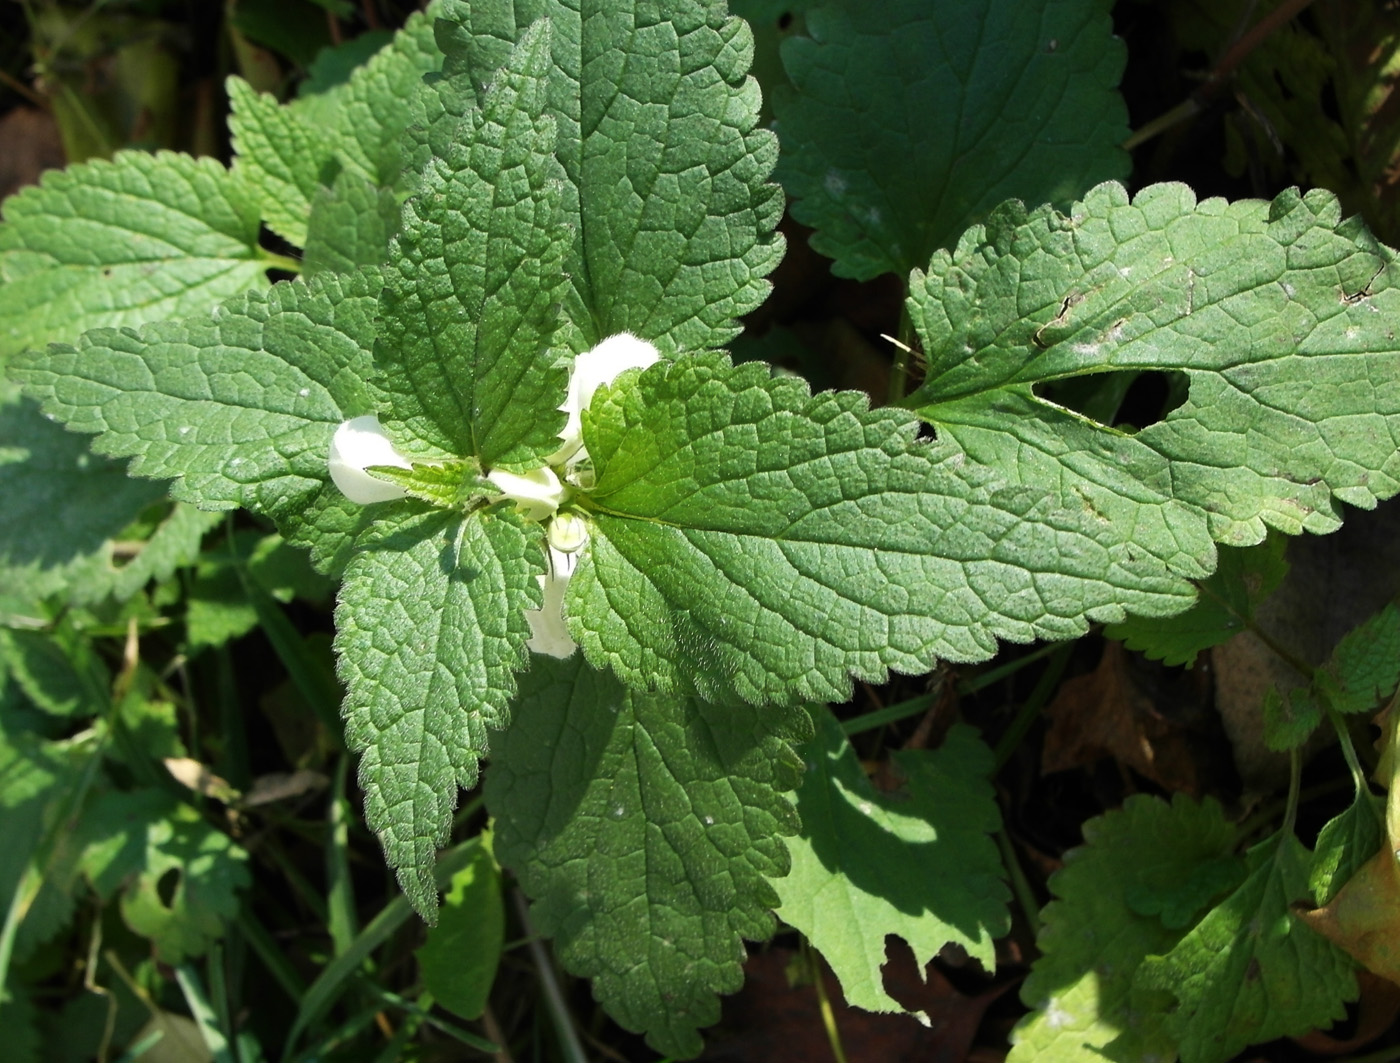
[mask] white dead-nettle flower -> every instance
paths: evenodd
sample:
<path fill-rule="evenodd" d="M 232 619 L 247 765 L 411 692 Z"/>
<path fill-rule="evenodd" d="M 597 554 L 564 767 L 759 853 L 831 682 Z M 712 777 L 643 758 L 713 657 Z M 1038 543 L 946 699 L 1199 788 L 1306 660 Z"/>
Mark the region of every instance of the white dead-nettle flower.
<path fill-rule="evenodd" d="M 338 426 L 332 440 L 328 458 L 329 473 L 334 483 L 349 500 L 362 505 L 407 497 L 407 491 L 400 486 L 371 476 L 366 470 L 369 466 L 389 466 L 407 469 L 412 468 L 410 460 L 397 451 L 375 415 L 365 415 L 350 419 Z"/>
<path fill-rule="evenodd" d="M 612 383 L 620 373 L 631 368 L 645 368 L 657 362 L 660 356 L 654 345 L 626 332 L 607 337 L 591 350 L 579 354 L 575 359 L 571 373 L 566 401 L 558 408 L 569 415 L 565 427 L 559 434 L 563 444 L 548 460 L 555 466 L 572 461 L 576 463 L 583 455 L 581 411 L 588 406 L 599 387 Z"/>
<path fill-rule="evenodd" d="M 496 498 L 512 500 L 527 518 L 544 523 L 548 542 L 549 573 L 539 578 L 544 594 L 543 608 L 525 612 L 533 635 L 526 643 L 530 650 L 566 659 L 577 649 L 563 618 L 563 603 L 568 582 L 577 564 L 577 553 L 588 543 L 588 522 L 575 512 L 557 512 L 571 492 L 557 470 L 568 472 L 588 459 L 582 440 L 581 411 L 589 405 L 596 391 L 627 369 L 648 367 L 660 359 L 655 346 L 628 333 L 618 333 L 575 357 L 565 402 L 559 407 L 569 418 L 559 435 L 562 444 L 547 460 L 547 464 L 523 474 L 496 469 L 485 477 L 500 493 Z M 349 500 L 364 504 L 406 497 L 408 492 L 397 485 L 374 478 L 365 471 L 368 466 L 412 467 L 410 460 L 397 451 L 374 415 L 344 421 L 333 435 L 328 467 L 333 481 Z"/>
<path fill-rule="evenodd" d="M 498 498 L 505 498 L 514 502 L 529 519 L 542 521 L 554 516 L 564 499 L 567 490 L 560 480 L 554 469 L 546 465 L 524 474 L 519 474 L 500 469 L 492 471 L 485 478 L 501 491 Z"/>

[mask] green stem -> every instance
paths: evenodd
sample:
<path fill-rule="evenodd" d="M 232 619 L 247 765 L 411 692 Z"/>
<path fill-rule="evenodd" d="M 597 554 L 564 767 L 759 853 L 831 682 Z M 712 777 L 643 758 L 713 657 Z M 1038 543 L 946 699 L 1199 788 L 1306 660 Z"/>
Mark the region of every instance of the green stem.
<path fill-rule="evenodd" d="M 265 264 L 265 268 L 278 270 L 298 275 L 302 272 L 302 262 L 296 258 L 272 252 L 259 248 L 261 261 Z"/>
<path fill-rule="evenodd" d="M 831 1002 L 827 993 L 816 949 L 804 940 L 804 948 L 810 973 L 818 1000 L 822 1020 L 834 1060 L 838 1063 L 848 1063 L 842 1042 L 839 1029 Z"/>
<path fill-rule="evenodd" d="M 995 772 L 999 772 L 1007 763 L 1036 720 L 1054 692 L 1067 666 L 1074 644 L 1058 645 L 1057 651 L 1051 658 L 1046 668 L 1009 728 L 1002 736 L 995 749 Z"/>
<path fill-rule="evenodd" d="M 1010 880 L 1011 887 L 1033 936 L 1038 937 L 1040 930 L 1040 904 L 1022 866 L 1018 855 L 1008 833 L 1004 825 L 996 832 L 996 840 Z"/>
<path fill-rule="evenodd" d="M 566 1063 L 588 1063 L 573 1023 L 573 1018 L 565 1001 L 550 959 L 530 921 L 527 900 L 518 888 L 512 894 L 522 926 L 527 935 L 528 945 L 537 969 L 548 1012 L 552 1019 Z"/>
<path fill-rule="evenodd" d="M 888 391 L 888 403 L 896 406 L 905 398 L 912 355 L 912 345 L 916 337 L 906 303 L 901 308 L 898 337 L 895 346 L 895 353 L 890 375 Z"/>
<path fill-rule="evenodd" d="M 1301 790 L 1302 756 L 1301 749 L 1296 747 L 1289 752 L 1290 766 L 1289 787 L 1284 819 L 1280 832 L 1282 838 L 1290 837 L 1294 834 Z"/>

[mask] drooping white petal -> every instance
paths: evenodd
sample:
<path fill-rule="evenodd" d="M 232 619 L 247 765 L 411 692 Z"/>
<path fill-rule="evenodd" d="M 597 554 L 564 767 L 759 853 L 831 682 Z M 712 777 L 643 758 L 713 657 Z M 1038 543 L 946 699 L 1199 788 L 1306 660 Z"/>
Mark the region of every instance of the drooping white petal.
<path fill-rule="evenodd" d="M 328 456 L 328 467 L 332 480 L 348 499 L 359 504 L 367 504 L 407 497 L 407 492 L 401 486 L 374 478 L 365 469 L 371 466 L 389 466 L 407 469 L 412 468 L 410 460 L 397 451 L 375 415 L 363 415 L 344 422 L 334 432 Z"/>
<path fill-rule="evenodd" d="M 646 368 L 659 360 L 660 356 L 654 345 L 626 332 L 607 337 L 590 350 L 579 354 L 575 359 L 571 372 L 567 397 L 559 409 L 568 414 L 568 421 L 559 435 L 563 445 L 547 460 L 552 464 L 559 464 L 571 458 L 582 447 L 581 424 L 581 411 L 588 406 L 599 387 L 612 383 L 620 373 L 631 368 Z"/>
<path fill-rule="evenodd" d="M 563 500 L 567 490 L 553 469 L 546 465 L 524 474 L 518 474 L 499 469 L 491 471 L 485 478 L 499 489 L 502 496 L 515 502 L 528 518 L 541 521 L 553 515 Z"/>
<path fill-rule="evenodd" d="M 564 512 L 556 515 L 549 523 L 547 529 L 547 538 L 551 549 L 564 554 L 575 554 L 587 543 L 589 536 L 589 529 L 587 520 L 579 514 L 571 512 Z"/>
<path fill-rule="evenodd" d="M 538 577 L 544 592 L 544 602 L 541 610 L 527 610 L 524 615 L 533 634 L 526 644 L 531 651 L 563 659 L 572 656 L 578 646 L 569 634 L 563 615 L 563 604 L 567 586 L 577 561 L 575 554 L 562 552 L 551 546 L 549 550 L 550 570 L 548 574 Z"/>

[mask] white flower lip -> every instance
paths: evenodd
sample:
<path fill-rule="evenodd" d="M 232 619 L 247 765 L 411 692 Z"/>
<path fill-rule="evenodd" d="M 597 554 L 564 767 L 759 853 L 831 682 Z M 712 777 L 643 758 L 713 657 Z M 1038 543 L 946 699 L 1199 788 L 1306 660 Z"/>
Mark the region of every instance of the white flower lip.
<path fill-rule="evenodd" d="M 524 614 L 532 633 L 526 644 L 531 651 L 563 659 L 570 657 L 577 649 L 577 644 L 569 634 L 563 615 L 564 599 L 568 583 L 577 562 L 576 555 L 559 551 L 551 545 L 549 549 L 550 572 L 538 578 L 545 595 L 541 610 L 526 610 Z"/>
<path fill-rule="evenodd" d="M 563 501 L 566 489 L 553 469 L 546 465 L 524 474 L 519 474 L 497 469 L 487 475 L 486 479 L 499 489 L 502 496 L 515 502 L 530 520 L 543 520 L 553 515 Z"/>
<path fill-rule="evenodd" d="M 407 491 L 398 485 L 377 479 L 365 471 L 369 466 L 390 466 L 407 469 L 412 467 L 410 460 L 397 451 L 375 415 L 363 415 L 343 422 L 334 432 L 328 456 L 328 469 L 333 482 L 348 499 L 359 504 L 369 504 L 407 497 Z"/>
<path fill-rule="evenodd" d="M 552 464 L 562 464 L 582 449 L 581 411 L 587 408 L 598 388 L 612 382 L 623 371 L 633 368 L 645 368 L 661 360 L 655 345 L 626 332 L 610 335 L 594 347 L 576 356 L 571 372 L 566 400 L 558 409 L 568 414 L 568 421 L 558 437 L 563 441 L 560 447 L 548 460 Z"/>

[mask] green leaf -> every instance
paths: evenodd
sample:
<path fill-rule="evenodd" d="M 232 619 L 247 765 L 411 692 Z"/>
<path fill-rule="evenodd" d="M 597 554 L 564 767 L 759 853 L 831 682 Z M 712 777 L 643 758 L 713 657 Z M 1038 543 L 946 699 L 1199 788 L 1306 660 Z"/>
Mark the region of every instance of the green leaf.
<path fill-rule="evenodd" d="M 1240 548 L 1221 547 L 1217 570 L 1199 584 L 1201 595 L 1195 606 L 1177 616 L 1148 619 L 1133 616 L 1104 630 L 1108 637 L 1122 640 L 1129 649 L 1144 652 L 1149 658 L 1162 660 L 1165 664 L 1192 666 L 1199 652 L 1219 644 L 1241 632 L 1254 617 L 1256 608 L 1278 587 L 1289 569 L 1284 555 L 1288 539 L 1275 534 L 1257 546 Z"/>
<path fill-rule="evenodd" d="M 1009 484 L 947 444 L 916 440 L 912 415 L 897 409 L 870 410 L 863 393 L 827 392 L 812 397 L 802 380 L 770 377 L 767 367 L 706 354 L 622 377 L 584 412 L 584 439 L 596 471 L 596 486 L 578 501 L 591 512 L 592 540 L 567 588 L 570 630 L 596 665 L 608 664 L 630 683 L 713 698 L 844 700 L 851 690 L 849 675 L 880 683 L 889 670 L 923 674 L 936 659 L 976 661 L 993 655 L 997 639 L 1068 638 L 1082 633 L 1090 620 L 1121 619 L 1124 608 L 1149 613 L 1180 611 L 1192 589 L 1121 546 L 1121 532 L 1088 516 L 1081 505 L 1057 507 L 1042 488 Z"/>
<path fill-rule="evenodd" d="M 92 446 L 102 454 L 130 458 L 132 475 L 174 479 L 172 495 L 214 510 L 241 506 L 276 516 L 281 510 L 301 510 L 328 480 L 327 458 L 334 429 L 347 418 L 373 411 L 367 383 L 378 285 L 372 270 L 344 277 L 324 276 L 307 283 L 284 283 L 228 301 L 211 316 L 150 324 L 139 330 L 97 329 L 84 334 L 77 348 L 55 345 L 47 352 L 26 352 L 11 369 L 46 412 L 79 431 L 100 433 Z"/>
<path fill-rule="evenodd" d="M 1267 748 L 1277 753 L 1301 747 L 1323 719 L 1323 707 L 1311 689 L 1306 687 L 1282 691 L 1272 687 L 1265 691 L 1262 703 L 1264 741 Z"/>
<path fill-rule="evenodd" d="M 62 624 L 52 631 L 0 629 L 0 664 L 35 705 L 52 715 L 86 717 L 100 714 L 110 703 L 110 674 L 89 639 L 74 631 L 70 624 Z"/>
<path fill-rule="evenodd" d="M 74 341 L 83 330 L 96 326 L 132 326 L 161 318 L 207 312 L 208 307 L 243 290 L 265 287 L 268 262 L 258 247 L 258 209 L 246 186 L 215 161 L 166 153 L 121 152 L 111 161 L 94 161 L 47 174 L 42 182 L 6 200 L 0 232 L 0 362 L 24 348 L 52 341 Z"/>
<path fill-rule="evenodd" d="M 458 789 L 476 784 L 478 760 L 487 752 L 487 730 L 505 727 L 516 684 L 514 672 L 526 664 L 525 642 L 530 633 L 523 610 L 541 608 L 543 596 L 536 579 L 545 572 L 539 534 L 504 506 L 467 514 L 436 511 L 381 521 L 364 534 L 346 572 L 336 611 L 338 670 L 348 689 L 344 706 L 347 745 L 362 754 L 359 770 L 369 826 L 376 831 L 411 903 L 430 922 L 438 902 L 433 876 L 436 850 L 447 840 Z"/>
<path fill-rule="evenodd" d="M 383 418 L 389 425 L 402 424 L 413 437 L 452 456 L 479 456 L 485 464 L 523 470 L 536 467 L 557 447 L 564 416 L 556 410 L 566 392 L 567 374 L 549 351 L 565 282 L 559 199 L 563 173 L 554 157 L 554 120 L 545 114 L 550 35 L 548 23 L 542 22 L 522 37 L 479 110 L 468 113 L 445 157 L 430 160 L 417 196 L 409 201 L 385 271 L 381 336 L 376 354 L 393 415 Z"/>
<path fill-rule="evenodd" d="M 1266 744 L 1276 752 L 1299 747 L 1321 721 L 1325 709 L 1341 713 L 1358 713 L 1374 710 L 1391 696 L 1400 680 L 1400 606 L 1391 603 L 1349 632 L 1337 643 L 1327 661 L 1315 670 L 1310 686 L 1280 692 L 1274 688 L 1266 692 L 1263 704 Z"/>
<path fill-rule="evenodd" d="M 17 984 L 15 979 L 9 978 L 0 994 L 0 1028 L 5 1031 L 6 1055 L 10 1063 L 41 1063 L 45 1058 L 42 1052 L 41 1040 L 36 1025 L 37 1011 L 25 987 Z"/>
<path fill-rule="evenodd" d="M 1008 1063 L 1053 1060 L 1057 1063 L 1100 1063 L 1105 1058 L 1130 1063 L 1152 1058 L 1169 1060 L 1176 1056 L 1172 1039 L 1164 1030 L 1161 1010 L 1133 990 L 1134 971 L 1151 953 L 1168 951 L 1183 937 L 1180 923 L 1167 924 L 1144 909 L 1146 898 L 1177 896 L 1201 868 L 1210 868 L 1232 853 L 1235 835 L 1216 802 L 1196 803 L 1179 794 L 1169 804 L 1155 797 L 1130 796 L 1122 808 L 1084 823 L 1085 845 L 1066 854 L 1063 868 L 1049 880 L 1055 899 L 1045 908 L 1038 944 L 1041 952 L 1021 990 L 1022 1001 L 1034 1010 L 1014 1029 Z"/>
<path fill-rule="evenodd" d="M 309 248 L 308 220 L 322 188 L 333 185 L 340 173 L 349 173 L 372 186 L 401 189 L 409 179 L 402 171 L 399 142 L 414 112 L 406 103 L 420 88 L 423 76 L 439 68 L 441 54 L 433 45 L 431 16 L 415 13 L 389 44 L 356 70 L 345 83 L 283 106 L 268 94 L 259 94 L 239 78 L 228 79 L 231 108 L 230 127 L 236 155 L 234 170 L 256 191 L 264 218 L 272 229 L 295 245 Z"/>
<path fill-rule="evenodd" d="M 570 283 L 563 314 L 574 329 L 558 341 L 578 352 L 618 332 L 631 332 L 668 353 L 721 347 L 741 331 L 737 318 L 759 306 L 768 293 L 767 275 L 781 258 L 783 243 L 775 228 L 782 215 L 782 192 L 768 181 L 778 149 L 772 132 L 756 128 L 760 101 L 756 84 L 745 77 L 752 59 L 752 35 L 742 20 L 725 16 L 723 4 L 698 0 L 639 6 L 631 0 L 590 0 L 581 6 L 556 0 L 521 2 L 446 0 L 442 12 L 461 26 L 444 25 L 438 39 L 448 53 L 445 73 L 468 72 L 480 95 L 505 61 L 505 52 L 536 18 L 548 17 L 553 25 L 549 100 L 558 125 L 558 157 L 567 175 L 563 195 L 564 220 L 575 233 L 563 267 Z"/>
<path fill-rule="evenodd" d="M 1400 291 L 1390 285 L 1392 252 L 1376 243 L 1357 221 L 1341 221 L 1335 198 L 1324 192 L 1285 192 L 1272 202 L 1197 200 L 1184 185 L 1149 186 L 1131 201 L 1119 185 L 1096 187 L 1068 216 L 1007 204 L 965 235 L 955 252 L 935 254 L 928 273 L 914 275 L 909 306 L 927 358 L 927 379 L 908 401 L 966 461 L 1001 468 L 1024 484 L 1054 485 L 1062 505 L 1079 507 L 1119 532 L 1129 555 L 1165 574 L 1197 579 L 1212 567 L 1211 538 L 1233 546 L 1257 543 L 1271 526 L 1287 533 L 1332 531 L 1342 520 L 1338 501 L 1366 507 L 1400 490 L 1400 455 L 1392 441 L 1400 430 L 1400 355 L 1388 322 L 1400 309 Z M 1191 385 L 1186 403 L 1137 433 L 1109 428 L 1036 397 L 1039 382 L 1122 369 L 1184 371 Z"/>
<path fill-rule="evenodd" d="M 1367 792 L 1358 792 L 1350 806 L 1343 812 L 1326 823 L 1318 834 L 1315 853 L 1309 876 L 1309 890 L 1318 907 L 1325 907 L 1361 867 L 1380 850 L 1385 837 L 1384 826 L 1385 805 L 1383 800 Z"/>
<path fill-rule="evenodd" d="M 836 719 L 825 709 L 816 712 L 818 736 L 801 751 L 809 767 L 794 801 L 803 826 L 799 837 L 788 842 L 792 872 L 773 882 L 781 901 L 777 917 L 802 932 L 832 966 L 847 1004 L 871 1011 L 903 1010 L 882 986 L 886 935 L 896 935 L 908 942 L 921 969 L 947 944 L 957 943 L 989 971 L 995 968 L 994 941 L 1011 929 L 1001 859 L 990 835 L 1000 827 L 1000 817 L 988 778 L 994 769 L 991 753 L 971 728 L 955 726 L 938 750 L 893 753 L 893 764 L 905 783 L 899 792 L 885 794 L 874 789 Z"/>
<path fill-rule="evenodd" d="M 1334 648 L 1328 660 L 1317 671 L 1313 682 L 1318 692 L 1333 710 L 1344 714 L 1373 711 L 1393 694 L 1400 680 L 1400 606 L 1391 603 L 1346 634 Z"/>
<path fill-rule="evenodd" d="M 806 10 L 807 35 L 790 38 L 781 49 L 791 88 L 779 87 L 773 101 L 784 151 L 777 174 L 794 201 L 792 216 L 815 229 L 812 247 L 835 260 L 834 273 L 865 280 L 890 271 L 903 277 L 1006 199 L 1065 204 L 1102 180 L 1126 177 L 1130 160 L 1118 146 L 1128 133 L 1126 109 L 1117 89 L 1126 51 L 1113 33 L 1109 0 L 844 0 Z"/>
<path fill-rule="evenodd" d="M 438 1004 L 457 1015 L 470 1020 L 480 1019 L 497 972 L 504 941 L 505 918 L 499 870 L 490 852 L 484 847 L 477 849 L 471 862 L 458 871 L 445 891 L 437 926 L 430 929 L 416 955 L 424 987 L 432 994 Z"/>
<path fill-rule="evenodd" d="M 1134 979 L 1134 986 L 1171 992 L 1179 1006 L 1166 1015 L 1165 1026 L 1177 1043 L 1184 1063 L 1223 1063 L 1251 1043 L 1307 1033 L 1345 1016 L 1345 1003 L 1358 992 L 1352 963 L 1345 953 L 1295 919 L 1290 905 L 1308 897 L 1309 853 L 1291 834 L 1266 841 L 1249 852 L 1250 875 L 1236 891 L 1214 908 L 1170 951 L 1146 958 Z"/>
<path fill-rule="evenodd" d="M 68 433 L 41 415 L 36 404 L 22 400 L 13 384 L 0 380 L 0 494 L 6 501 L 0 509 L 0 579 L 7 592 L 35 600 L 64 591 L 86 599 L 92 576 L 83 570 L 106 560 L 112 540 L 146 508 L 164 494 L 160 486 L 131 480 L 120 463 L 90 455 L 86 440 Z"/>
<path fill-rule="evenodd" d="M 798 784 L 802 766 L 787 743 L 808 737 L 811 727 L 802 709 L 768 711 L 632 693 L 575 656 L 566 661 L 537 656 L 525 677 L 514 721 L 497 745 L 486 780 L 486 801 L 496 819 L 496 853 L 535 900 L 531 915 L 537 929 L 554 937 L 557 954 L 570 971 L 593 979 L 594 994 L 624 1027 L 645 1033 L 653 1047 L 664 1054 L 689 1057 L 702 1048 L 696 1029 L 719 1019 L 718 992 L 733 992 L 742 984 L 743 939 L 764 940 L 772 933 L 776 896 L 766 877 L 782 875 L 789 863 L 781 836 L 796 833 L 796 816 L 781 792 Z"/>
<path fill-rule="evenodd" d="M 120 904 L 123 917 L 131 931 L 151 939 L 158 960 L 176 965 L 186 958 L 204 954 L 211 943 L 222 937 L 226 925 L 238 912 L 238 892 L 249 885 L 250 877 L 246 868 L 247 853 L 224 833 L 207 825 L 192 808 L 174 804 L 145 824 L 145 858 L 137 877 L 124 888 Z"/>
<path fill-rule="evenodd" d="M 319 188 L 312 199 L 303 264 L 303 276 L 308 278 L 320 273 L 350 273 L 362 266 L 380 266 L 386 261 L 391 237 L 397 232 L 400 209 L 392 190 L 372 185 L 351 171 L 343 171 L 336 179 L 332 188 Z"/>
<path fill-rule="evenodd" d="M 321 184 L 321 171 L 333 154 L 328 130 L 302 122 L 296 113 L 268 93 L 260 93 L 240 77 L 230 75 L 225 84 L 230 106 L 229 126 L 235 157 L 234 170 L 257 193 L 263 220 L 276 233 L 299 248 L 307 243 L 307 223 L 313 198 Z"/>

